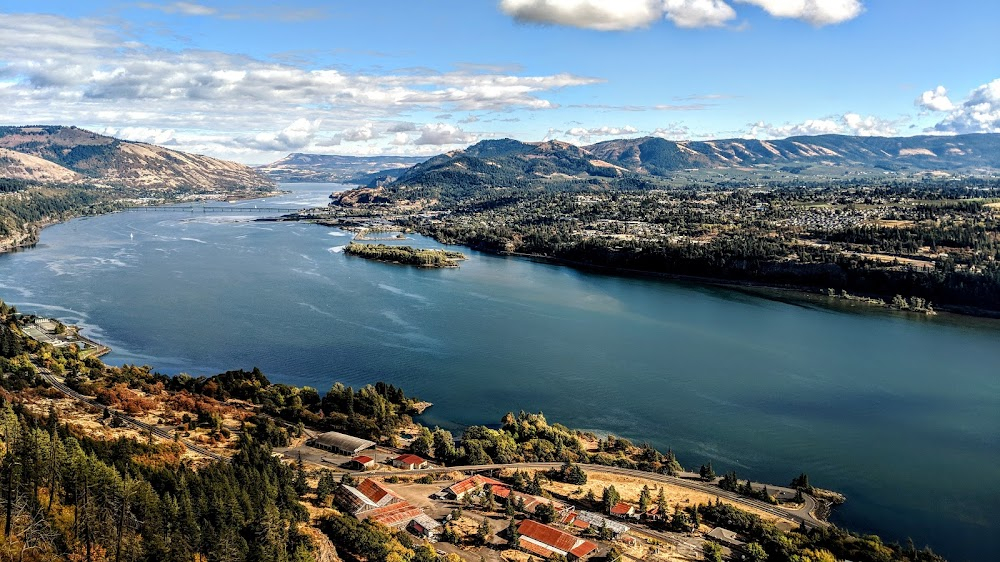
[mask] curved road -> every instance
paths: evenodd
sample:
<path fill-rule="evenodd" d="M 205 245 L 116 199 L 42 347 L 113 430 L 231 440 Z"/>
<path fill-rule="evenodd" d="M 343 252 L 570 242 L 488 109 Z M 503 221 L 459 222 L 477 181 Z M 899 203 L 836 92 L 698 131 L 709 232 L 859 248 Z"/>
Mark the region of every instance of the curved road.
<path fill-rule="evenodd" d="M 578 464 L 583 469 L 596 472 L 602 472 L 644 479 L 678 486 L 710 494 L 752 507 L 769 514 L 797 522 L 811 528 L 827 527 L 828 523 L 817 518 L 814 513 L 818 504 L 812 496 L 803 493 L 805 501 L 803 507 L 796 510 L 784 509 L 765 502 L 745 497 L 719 488 L 707 483 L 688 480 L 668 475 L 602 465 Z M 540 462 L 538 463 L 524 463 L 460 466 L 433 468 L 406 471 L 407 474 L 437 474 L 457 471 L 462 472 L 475 472 L 506 469 L 549 469 L 562 467 L 563 463 L 551 462 Z M 365 476 L 400 476 L 400 471 L 367 472 Z"/>

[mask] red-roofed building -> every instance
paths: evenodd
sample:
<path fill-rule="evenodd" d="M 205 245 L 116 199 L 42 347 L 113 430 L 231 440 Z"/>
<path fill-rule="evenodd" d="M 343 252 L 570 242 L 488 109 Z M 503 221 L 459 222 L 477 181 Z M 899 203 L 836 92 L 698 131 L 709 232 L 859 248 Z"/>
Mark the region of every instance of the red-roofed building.
<path fill-rule="evenodd" d="M 337 488 L 334 494 L 336 502 L 343 510 L 350 513 L 360 520 L 371 520 L 390 527 L 402 528 L 418 517 L 423 517 L 432 523 L 434 522 L 424 515 L 422 509 L 416 507 L 401 498 L 382 484 L 372 479 L 366 479 L 356 486 L 350 486 L 342 484 Z"/>
<path fill-rule="evenodd" d="M 635 517 L 635 508 L 631 505 L 627 503 L 623 502 L 619 502 L 611 508 L 610 513 L 611 515 L 619 517 Z"/>
<path fill-rule="evenodd" d="M 392 504 L 402 502 L 402 499 L 397 496 L 381 484 L 371 479 L 366 479 L 355 487 L 342 484 L 336 489 L 334 495 L 336 503 L 344 510 L 360 518 L 361 514 Z"/>
<path fill-rule="evenodd" d="M 392 504 L 364 513 L 358 515 L 358 520 L 369 520 L 377 522 L 390 527 L 400 528 L 405 526 L 418 516 L 423 514 L 422 510 L 405 501 Z"/>
<path fill-rule="evenodd" d="M 582 539 L 549 526 L 530 520 L 525 520 L 520 523 L 518 530 L 520 536 L 519 545 L 524 549 L 534 554 L 547 558 L 554 554 L 565 556 L 571 560 L 583 559 L 594 553 L 598 548 L 595 543 Z"/>
<path fill-rule="evenodd" d="M 374 468 L 376 464 L 374 458 L 362 455 L 355 457 L 348 462 L 348 467 L 355 470 L 360 470 L 362 471 Z"/>
<path fill-rule="evenodd" d="M 483 489 L 489 486 L 494 487 L 494 495 L 498 496 L 499 487 L 503 487 L 503 484 L 499 481 L 491 478 L 476 474 L 449 487 L 445 490 L 453 499 L 460 500 L 467 494 L 473 491 L 477 488 Z M 508 494 L 510 490 L 505 488 Z"/>
<path fill-rule="evenodd" d="M 427 468 L 428 464 L 428 461 L 416 455 L 410 454 L 404 454 L 397 457 L 392 460 L 391 463 L 394 467 L 409 470 L 413 470 Z"/>

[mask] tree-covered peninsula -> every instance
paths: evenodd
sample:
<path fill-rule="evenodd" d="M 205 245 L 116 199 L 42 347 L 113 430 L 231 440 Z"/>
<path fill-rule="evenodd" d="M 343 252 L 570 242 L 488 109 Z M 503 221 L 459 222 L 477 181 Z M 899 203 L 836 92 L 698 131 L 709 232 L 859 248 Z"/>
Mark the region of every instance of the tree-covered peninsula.
<path fill-rule="evenodd" d="M 350 255 L 372 260 L 431 268 L 458 267 L 458 261 L 466 259 L 465 255 L 459 252 L 436 249 L 424 249 L 407 246 L 393 246 L 381 244 L 361 244 L 353 242 L 344 247 L 344 253 Z"/>

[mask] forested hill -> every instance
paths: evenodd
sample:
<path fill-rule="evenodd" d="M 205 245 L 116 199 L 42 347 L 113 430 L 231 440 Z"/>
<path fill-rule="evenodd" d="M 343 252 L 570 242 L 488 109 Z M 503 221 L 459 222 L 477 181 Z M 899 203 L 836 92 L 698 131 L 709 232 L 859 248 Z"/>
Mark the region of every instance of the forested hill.
<path fill-rule="evenodd" d="M 1000 133 L 955 136 L 867 137 L 828 135 L 765 141 L 744 139 L 680 142 L 653 137 L 615 140 L 582 147 L 558 141 L 527 143 L 509 139 L 482 141 L 463 150 L 446 153 L 410 168 L 394 182 L 374 192 L 345 194 L 347 204 L 352 197 L 363 200 L 395 200 L 455 202 L 470 197 L 514 189 L 546 190 L 611 188 L 632 190 L 666 186 L 672 181 L 686 184 L 741 185 L 797 184 L 818 181 L 850 181 L 861 178 L 954 174 L 988 176 L 1000 170 Z"/>
<path fill-rule="evenodd" d="M 273 186 L 273 182 L 247 166 L 233 162 L 173 150 L 150 144 L 120 140 L 74 127 L 50 126 L 0 126 L 0 177 L 41 182 L 82 182 L 132 189 L 167 191 L 185 190 L 202 192 L 265 189 Z"/>

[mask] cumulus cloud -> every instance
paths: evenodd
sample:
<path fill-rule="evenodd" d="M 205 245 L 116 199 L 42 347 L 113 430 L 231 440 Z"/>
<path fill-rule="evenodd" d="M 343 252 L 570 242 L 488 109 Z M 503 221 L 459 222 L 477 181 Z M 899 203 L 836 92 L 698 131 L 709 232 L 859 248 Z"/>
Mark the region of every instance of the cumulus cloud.
<path fill-rule="evenodd" d="M 135 129 L 176 130 L 173 140 L 180 149 L 239 159 L 262 150 L 275 151 L 304 148 L 303 141 L 357 141 L 350 150 L 369 150 L 362 142 L 377 138 L 379 128 L 370 123 L 393 123 L 406 114 L 482 111 L 541 110 L 559 107 L 549 96 L 558 90 L 595 84 L 602 80 L 569 74 L 529 75 L 480 70 L 383 70 L 371 73 L 329 68 L 316 68 L 206 50 L 173 50 L 150 47 L 127 36 L 110 21 L 34 14 L 0 14 L 0 37 L 17 37 L 19 41 L 0 41 L 0 103 L 6 121 L 28 123 L 70 123 L 98 129 L 127 123 Z M 322 137 L 313 125 L 323 118 L 325 127 L 342 135 Z"/>
<path fill-rule="evenodd" d="M 841 23 L 858 17 L 864 10 L 861 0 L 735 0 L 740 3 L 756 5 L 775 17 L 800 19 L 819 26 Z"/>
<path fill-rule="evenodd" d="M 581 142 L 588 142 L 594 137 L 604 137 L 630 135 L 638 133 L 638 129 L 629 125 L 619 127 L 611 127 L 607 126 L 592 128 L 575 127 L 565 131 L 565 135 L 578 138 Z"/>
<path fill-rule="evenodd" d="M 949 98 L 945 86 L 939 86 L 933 90 L 926 91 L 915 101 L 916 105 L 924 110 L 938 112 L 949 111 L 954 109 L 954 104 Z"/>
<path fill-rule="evenodd" d="M 374 129 L 374 124 L 370 122 L 357 127 L 352 128 L 345 130 L 337 136 L 343 141 L 354 142 L 370 140 L 378 136 Z"/>
<path fill-rule="evenodd" d="M 680 123 L 672 123 L 664 127 L 659 127 L 650 133 L 651 136 L 672 140 L 683 140 L 691 138 L 691 132 L 688 127 Z"/>
<path fill-rule="evenodd" d="M 666 17 L 675 23 L 678 27 L 693 28 L 723 25 L 737 16 L 735 10 L 723 0 L 664 0 L 663 5 Z"/>
<path fill-rule="evenodd" d="M 959 104 L 952 107 L 947 116 L 930 130 L 945 133 L 1000 133 L 1000 79 L 996 79 L 988 83 L 980 86 L 971 92 L 969 96 Z"/>
<path fill-rule="evenodd" d="M 874 116 L 865 116 L 855 113 L 847 113 L 841 116 L 807 120 L 800 123 L 788 123 L 781 125 L 775 125 L 761 121 L 750 125 L 745 136 L 749 138 L 784 138 L 792 136 L 805 136 L 829 134 L 839 134 L 861 136 L 892 136 L 898 134 L 898 127 L 901 121 L 894 121 Z"/>
<path fill-rule="evenodd" d="M 475 135 L 468 133 L 453 125 L 444 123 L 425 124 L 421 129 L 419 137 L 414 140 L 412 144 L 419 145 L 435 145 L 433 146 L 464 144 L 469 144 L 476 141 Z"/>
<path fill-rule="evenodd" d="M 309 145 L 315 137 L 321 124 L 321 120 L 310 120 L 303 118 L 299 118 L 277 133 L 259 133 L 251 139 L 243 140 L 244 144 L 261 150 L 276 151 L 291 151 L 300 149 Z"/>
<path fill-rule="evenodd" d="M 499 9 L 519 22 L 568 26 L 603 31 L 621 31 L 647 27 L 665 17 L 679 27 L 694 28 L 724 25 L 737 17 L 737 12 L 728 0 L 501 0 Z M 856 18 L 865 10 L 861 0 L 734 0 L 739 3 L 758 6 L 774 17 L 799 19 L 820 26 L 844 22 Z"/>

